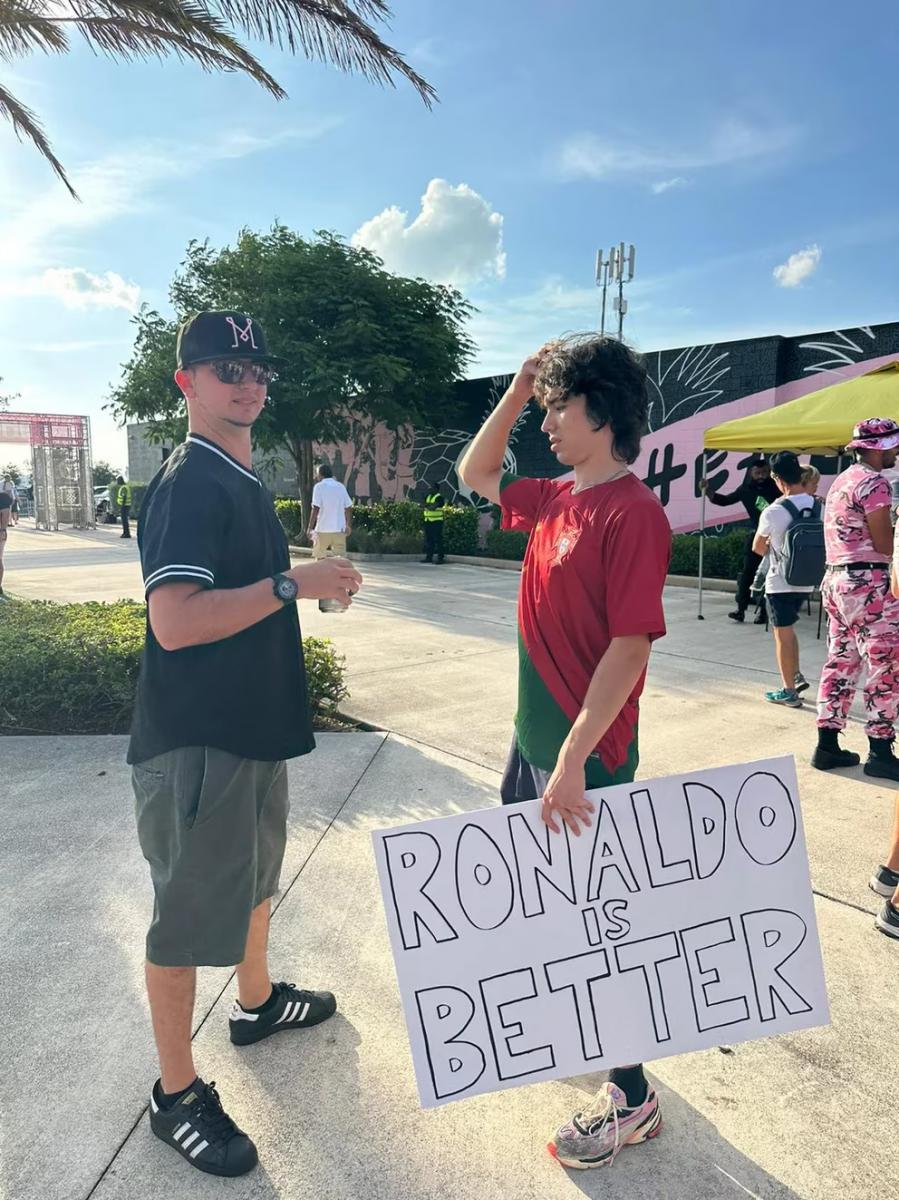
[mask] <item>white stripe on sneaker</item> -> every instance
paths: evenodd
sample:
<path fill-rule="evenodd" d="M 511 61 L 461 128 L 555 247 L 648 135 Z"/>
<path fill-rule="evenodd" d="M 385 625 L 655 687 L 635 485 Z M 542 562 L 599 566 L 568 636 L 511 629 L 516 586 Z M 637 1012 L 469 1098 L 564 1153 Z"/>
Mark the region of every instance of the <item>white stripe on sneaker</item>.
<path fill-rule="evenodd" d="M 181 1144 L 183 1149 L 185 1149 L 191 1145 L 199 1136 L 198 1131 L 193 1131 L 189 1136 L 185 1137 Z"/>
<path fill-rule="evenodd" d="M 305 1020 L 311 1004 L 307 1001 L 304 1005 L 302 1010 L 297 1019 L 301 1022 Z"/>
<path fill-rule="evenodd" d="M 158 1106 L 155 1101 L 153 1094 L 151 1090 L 150 1102 L 151 1110 L 154 1114 L 159 1112 Z"/>
<path fill-rule="evenodd" d="M 293 1002 L 288 1001 L 285 1006 L 283 1013 L 275 1023 L 278 1024 L 289 1020 L 289 1015 L 294 1007 Z"/>
<path fill-rule="evenodd" d="M 183 1136 L 185 1132 L 191 1128 L 190 1123 L 186 1122 L 173 1134 L 173 1138 L 176 1142 Z"/>
<path fill-rule="evenodd" d="M 203 1140 L 191 1151 L 190 1156 L 193 1160 L 207 1147 L 208 1143 L 206 1140 Z"/>

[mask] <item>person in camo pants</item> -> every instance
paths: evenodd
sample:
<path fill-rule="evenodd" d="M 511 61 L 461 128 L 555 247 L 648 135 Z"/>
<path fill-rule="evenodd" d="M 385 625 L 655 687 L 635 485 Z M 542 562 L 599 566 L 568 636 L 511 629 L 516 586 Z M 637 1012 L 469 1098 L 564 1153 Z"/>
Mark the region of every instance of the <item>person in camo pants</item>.
<path fill-rule="evenodd" d="M 822 589 L 823 603 L 829 619 L 827 660 L 821 676 L 818 697 L 818 742 L 811 764 L 821 770 L 858 765 L 859 755 L 838 747 L 838 733 L 844 729 L 863 667 L 867 674 L 864 695 L 869 754 L 863 770 L 869 776 L 899 780 L 899 761 L 893 753 L 896 720 L 899 715 L 899 602 L 890 592 L 890 565 L 893 537 L 890 519 L 891 488 L 881 470 L 894 466 L 899 445 L 899 424 L 889 418 L 872 418 L 857 425 L 847 449 L 855 450 L 856 462 L 836 479 L 828 495 L 824 524 L 828 566 Z"/>

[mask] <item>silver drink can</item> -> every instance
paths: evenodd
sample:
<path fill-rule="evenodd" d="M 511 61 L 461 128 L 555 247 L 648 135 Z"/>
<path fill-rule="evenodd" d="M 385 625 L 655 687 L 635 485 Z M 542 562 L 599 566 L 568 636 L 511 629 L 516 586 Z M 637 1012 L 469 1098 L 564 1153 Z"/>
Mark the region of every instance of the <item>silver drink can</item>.
<path fill-rule="evenodd" d="M 349 604 L 349 593 L 345 602 L 338 599 L 319 599 L 318 604 L 319 610 L 324 613 L 344 613 L 348 610 Z M 332 552 L 321 556 L 324 558 L 340 556 Z"/>

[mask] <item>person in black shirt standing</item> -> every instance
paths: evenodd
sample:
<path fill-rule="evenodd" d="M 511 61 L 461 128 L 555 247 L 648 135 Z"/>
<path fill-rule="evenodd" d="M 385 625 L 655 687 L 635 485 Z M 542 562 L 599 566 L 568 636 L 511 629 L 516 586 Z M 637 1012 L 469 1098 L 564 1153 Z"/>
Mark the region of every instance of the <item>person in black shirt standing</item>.
<path fill-rule="evenodd" d="M 193 1166 L 212 1175 L 240 1175 L 257 1165 L 256 1147 L 225 1113 L 216 1089 L 199 1078 L 192 1057 L 191 1036 L 197 965 L 237 967 L 238 993 L 230 1014 L 230 1041 L 243 1046 L 281 1030 L 309 1028 L 332 1015 L 337 1007 L 333 995 L 272 982 L 266 959 L 271 900 L 276 891 L 286 842 L 287 792 L 285 760 L 314 749 L 296 602 L 298 598 L 351 600 L 362 578 L 346 559 L 331 558 L 291 568 L 287 544 L 270 496 L 252 468 L 251 429 L 263 408 L 276 365 L 259 324 L 244 313 L 205 311 L 188 320 L 178 332 L 176 380 L 186 398 L 190 432 L 149 485 L 138 521 L 138 539 L 148 608 L 147 629 L 129 748 L 140 845 L 150 867 L 156 903 L 147 939 L 146 980 L 161 1071 L 150 1098 L 150 1128 Z"/>
<path fill-rule="evenodd" d="M 723 507 L 743 503 L 751 524 L 751 531 L 747 534 L 743 567 L 737 580 L 736 609 L 728 614 L 730 619 L 742 623 L 751 599 L 751 587 L 762 558 L 751 549 L 762 511 L 769 505 L 779 499 L 780 492 L 771 476 L 769 465 L 764 459 L 757 459 L 750 464 L 743 482 L 735 491 L 725 494 L 707 492 L 707 499 L 714 505 Z M 764 623 L 766 618 L 764 609 L 761 605 L 755 623 Z"/>

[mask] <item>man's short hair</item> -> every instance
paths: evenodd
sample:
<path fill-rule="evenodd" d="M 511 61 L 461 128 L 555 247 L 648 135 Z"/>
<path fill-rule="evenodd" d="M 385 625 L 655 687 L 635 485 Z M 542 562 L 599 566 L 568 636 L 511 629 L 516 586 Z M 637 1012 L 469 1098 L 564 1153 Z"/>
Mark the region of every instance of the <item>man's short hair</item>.
<path fill-rule="evenodd" d="M 807 486 L 811 484 L 817 485 L 820 481 L 821 477 L 820 471 L 814 465 L 807 465 L 801 469 L 801 482 L 803 486 Z"/>
<path fill-rule="evenodd" d="M 773 455 L 770 462 L 772 474 L 788 485 L 796 485 L 802 483 L 802 468 L 795 453 L 787 450 Z"/>
<path fill-rule="evenodd" d="M 330 465 L 326 463 L 322 463 L 318 465 L 318 473 L 323 478 L 329 478 L 333 477 L 333 471 Z"/>
<path fill-rule="evenodd" d="M 568 396 L 584 395 L 587 414 L 598 430 L 610 426 L 613 454 L 620 461 L 631 465 L 639 456 L 641 439 L 647 429 L 648 409 L 647 372 L 642 357 L 620 340 L 589 334 L 564 338 L 553 344 L 543 359 L 536 375 L 534 389 L 535 397 L 544 408 L 558 398 L 558 393 Z"/>

